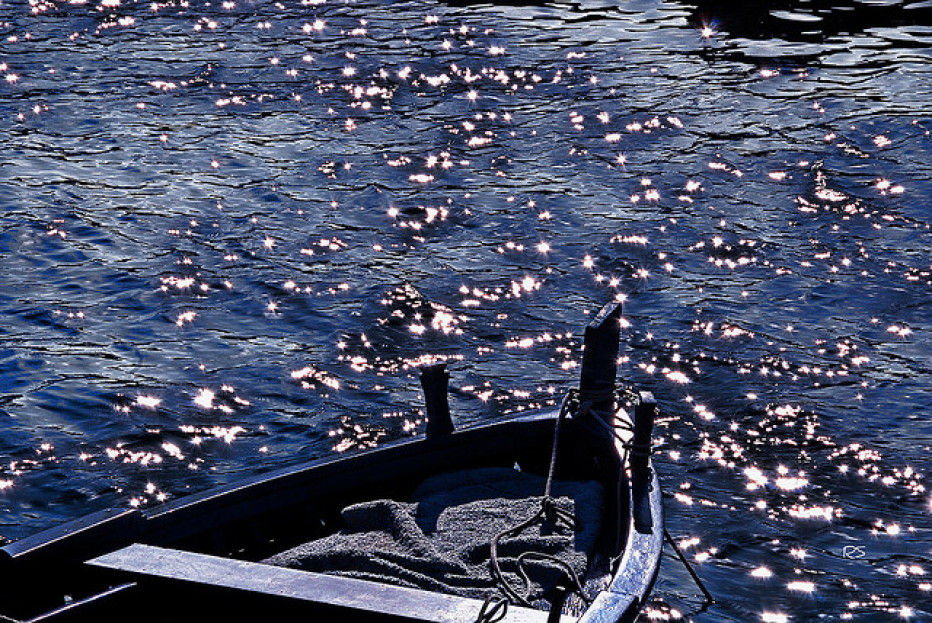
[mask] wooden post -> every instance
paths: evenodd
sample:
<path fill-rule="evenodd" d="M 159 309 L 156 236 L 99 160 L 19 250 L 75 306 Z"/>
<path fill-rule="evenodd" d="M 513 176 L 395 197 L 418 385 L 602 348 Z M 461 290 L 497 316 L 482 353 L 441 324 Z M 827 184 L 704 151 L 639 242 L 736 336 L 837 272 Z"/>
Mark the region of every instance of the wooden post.
<path fill-rule="evenodd" d="M 633 517 L 635 528 L 638 532 L 649 533 L 653 525 L 650 506 L 649 493 L 651 482 L 651 474 L 649 464 L 652 439 L 652 430 L 657 409 L 657 405 L 652 393 L 644 391 L 639 393 L 639 399 L 635 408 L 632 447 L 629 462 L 631 469 L 631 491 L 633 507 Z"/>
<path fill-rule="evenodd" d="M 620 339 L 620 322 L 621 306 L 617 303 L 611 303 L 604 306 L 585 329 L 583 354 L 579 386 L 581 402 L 591 401 L 592 414 L 608 424 L 608 429 L 583 420 L 581 425 L 592 431 L 592 446 L 586 450 L 596 456 L 615 457 L 615 438 L 612 432 L 616 424 L 616 414 L 614 393 L 617 370 L 617 361 Z M 628 516 L 628 496 L 627 485 L 621 487 L 625 477 L 623 471 L 617 489 L 607 491 L 606 505 L 611 511 L 610 525 L 616 525 L 612 546 L 616 552 L 621 548 L 623 533 L 620 518 Z M 608 480 L 618 478 L 624 466 L 618 461 L 602 462 L 598 468 Z"/>
<path fill-rule="evenodd" d="M 562 613 L 568 594 L 573 582 L 565 570 L 561 578 L 553 589 L 553 595 L 546 623 L 560 623 L 562 617 Z"/>
<path fill-rule="evenodd" d="M 427 421 L 426 434 L 428 438 L 438 437 L 453 432 L 454 428 L 451 417 L 448 400 L 448 387 L 449 375 L 444 362 L 421 367 L 420 378 L 425 397 L 425 404 Z"/>
<path fill-rule="evenodd" d="M 614 392 L 617 369 L 617 361 L 620 337 L 620 321 L 621 307 L 619 303 L 606 304 L 585 329 L 583 358 L 579 386 L 582 400 L 594 398 L 593 409 L 598 412 L 606 412 L 614 414 Z"/>

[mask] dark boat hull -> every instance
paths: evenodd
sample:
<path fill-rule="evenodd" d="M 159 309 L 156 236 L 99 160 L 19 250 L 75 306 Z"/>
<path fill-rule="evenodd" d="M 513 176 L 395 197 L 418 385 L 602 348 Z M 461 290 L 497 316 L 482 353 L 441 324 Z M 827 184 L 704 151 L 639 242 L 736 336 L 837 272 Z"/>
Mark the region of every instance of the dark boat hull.
<path fill-rule="evenodd" d="M 542 515 L 557 514 L 549 494 L 551 480 L 598 481 L 605 496 L 598 533 L 585 580 L 599 591 L 578 621 L 585 623 L 631 622 L 637 617 L 657 575 L 663 540 L 663 522 L 659 482 L 648 459 L 655 408 L 651 395 L 641 394 L 625 409 L 617 409 L 615 386 L 620 306 L 606 305 L 586 328 L 579 390 L 567 398 L 561 411 L 528 414 L 454 432 L 446 399 L 446 372 L 442 363 L 422 371 L 428 416 L 427 438 L 389 445 L 350 456 L 314 461 L 180 499 L 148 509 L 104 511 L 0 547 L 0 620 L 26 621 L 130 620 L 247 620 L 259 616 L 276 620 L 447 621 L 476 622 L 486 604 L 471 598 L 278 567 L 258 561 L 299 544 L 333 535 L 342 529 L 341 512 L 346 506 L 379 499 L 408 500 L 418 483 L 434 475 L 466 469 L 497 467 L 547 477 L 540 505 Z M 551 622 L 568 618 L 518 606 L 508 608 L 506 617 L 488 617 L 484 620 Z M 489 543 L 491 569 L 502 583 L 494 552 L 497 535 Z M 491 585 L 509 594 L 513 602 L 531 603 L 500 583 Z"/>
<path fill-rule="evenodd" d="M 557 413 L 534 414 L 456 432 L 436 438 L 399 443 L 352 456 L 316 461 L 142 510 L 109 511 L 78 520 L 0 548 L 0 567 L 11 580 L 1 592 L 0 614 L 25 620 L 48 613 L 42 620 L 77 620 L 90 615 L 107 618 L 125 616 L 129 607 L 135 619 L 163 620 L 167 616 L 189 618 L 202 615 L 237 619 L 244 608 L 275 604 L 276 617 L 325 615 L 372 620 L 452 620 L 430 600 L 438 597 L 418 590 L 404 596 L 372 586 L 368 592 L 338 579 L 325 591 L 315 574 L 290 573 L 286 582 L 280 569 L 253 562 L 304 540 L 329 534 L 338 522 L 339 509 L 361 500 L 392 496 L 404 499 L 418 480 L 435 473 L 466 468 L 519 465 L 522 470 L 546 474 Z M 604 537 L 623 543 L 623 560 L 609 587 L 597 596 L 595 605 L 580 621 L 632 621 L 656 577 L 662 541 L 662 515 L 659 485 L 652 470 L 641 500 L 632 499 L 632 487 L 621 469 L 609 485 L 619 492 L 618 515 L 608 522 L 618 533 Z M 560 477 L 590 477 L 624 458 L 612 440 L 597 442 L 598 428 L 568 418 L 561 433 Z M 193 560 L 216 562 L 214 577 L 174 575 L 142 566 L 158 557 L 140 546 L 162 547 L 167 567 L 192 568 Z M 474 620 L 479 606 L 466 598 L 450 598 L 463 613 L 461 620 Z M 220 581 L 223 577 L 246 577 L 245 564 L 253 575 L 253 585 L 270 587 L 265 591 Z M 633 508 L 648 509 L 650 526 L 635 527 Z M 46 586 L 44 598 L 21 599 L 26 586 Z M 532 620 L 513 607 L 507 620 Z M 351 603 L 338 599 L 340 594 L 355 596 Z M 281 592 L 285 584 L 293 586 L 290 596 Z M 63 605 L 63 595 L 70 595 L 71 602 Z"/>

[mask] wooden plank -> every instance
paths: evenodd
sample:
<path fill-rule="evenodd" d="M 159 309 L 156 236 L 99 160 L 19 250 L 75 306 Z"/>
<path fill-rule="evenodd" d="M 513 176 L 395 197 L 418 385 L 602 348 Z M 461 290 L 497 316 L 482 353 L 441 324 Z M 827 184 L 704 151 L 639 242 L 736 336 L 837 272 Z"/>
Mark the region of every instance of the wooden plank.
<path fill-rule="evenodd" d="M 220 589 L 278 600 L 307 603 L 309 611 L 316 605 L 341 608 L 357 616 L 362 611 L 402 620 L 474 623 L 483 605 L 480 600 L 350 578 L 329 575 L 140 544 L 135 544 L 88 561 L 90 565 L 109 570 Z M 547 612 L 510 605 L 503 623 L 546 623 Z M 574 623 L 576 618 L 563 616 L 560 623 Z"/>
<path fill-rule="evenodd" d="M 656 473 L 652 473 L 649 488 L 646 493 L 652 519 L 650 529 L 647 533 L 637 530 L 632 519 L 628 531 L 628 537 L 619 569 L 608 590 L 598 594 L 592 605 L 577 623 L 630 623 L 636 620 L 645 601 L 649 595 L 658 574 L 663 543 L 663 515 L 661 491 Z"/>
<path fill-rule="evenodd" d="M 92 595 L 86 598 L 70 602 L 59 608 L 30 619 L 27 623 L 66 623 L 86 621 L 92 616 L 96 615 L 96 620 L 101 620 L 117 611 L 114 605 L 120 598 L 124 597 L 135 587 L 135 583 L 124 583 L 97 594 Z"/>
<path fill-rule="evenodd" d="M 651 469 L 650 488 L 645 492 L 651 517 L 650 529 L 645 532 L 638 530 L 632 517 L 627 542 L 620 566 L 620 571 L 610 586 L 610 591 L 617 594 L 632 596 L 639 600 L 645 600 L 650 593 L 658 573 L 663 545 L 663 519 L 662 496 L 658 477 L 655 471 Z"/>
<path fill-rule="evenodd" d="M 607 591 L 602 591 L 596 595 L 591 606 L 579 623 L 632 623 L 638 619 L 639 613 L 638 600 L 628 595 L 623 595 Z"/>

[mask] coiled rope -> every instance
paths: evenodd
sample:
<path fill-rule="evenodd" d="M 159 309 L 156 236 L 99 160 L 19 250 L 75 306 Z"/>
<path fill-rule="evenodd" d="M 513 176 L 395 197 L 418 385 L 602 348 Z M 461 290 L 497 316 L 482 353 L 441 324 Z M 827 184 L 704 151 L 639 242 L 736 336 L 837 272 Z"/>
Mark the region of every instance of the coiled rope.
<path fill-rule="evenodd" d="M 539 508 L 534 515 L 514 526 L 501 531 L 492 538 L 490 546 L 490 573 L 509 603 L 531 606 L 529 598 L 533 587 L 525 565 L 529 559 L 543 560 L 553 563 L 564 571 L 567 588 L 578 595 L 588 606 L 592 600 L 588 597 L 576 572 L 568 563 L 552 555 L 535 552 L 524 552 L 516 558 L 517 573 L 522 585 L 517 589 L 506 580 L 500 565 L 498 553 L 499 544 L 504 539 L 516 536 L 529 527 L 546 522 L 578 531 L 582 528 L 575 514 L 559 507 L 552 495 L 552 486 L 556 470 L 561 422 L 570 414 L 575 418 L 593 414 L 591 420 L 597 422 L 607 429 L 612 438 L 622 443 L 626 452 L 649 452 L 649 448 L 636 448 L 621 436 L 621 432 L 604 420 L 595 409 L 595 405 L 612 400 L 615 396 L 614 389 L 600 392 L 583 392 L 573 388 L 564 397 L 555 425 L 551 457 L 544 491 Z M 481 619 L 476 623 L 486 623 L 489 619 Z M 486 612 L 487 600 L 480 617 Z"/>
<path fill-rule="evenodd" d="M 564 581 L 570 591 L 577 593 L 587 606 L 593 601 L 587 596 L 580 580 L 568 563 L 553 556 L 534 552 L 525 552 L 517 557 L 517 573 L 522 582 L 522 588 L 520 592 L 508 583 L 501 570 L 498 558 L 498 544 L 504 538 L 516 535 L 536 523 L 546 521 L 578 530 L 582 528 L 574 514 L 558 507 L 551 494 L 557 459 L 559 434 L 561 422 L 568 415 L 578 418 L 590 414 L 594 415 L 588 421 L 597 423 L 624 451 L 622 465 L 627 464 L 631 458 L 649 456 L 651 452 L 650 440 L 639 444 L 632 441 L 633 426 L 631 422 L 614 419 L 614 426 L 593 407 L 598 404 L 605 403 L 614 398 L 620 403 L 629 402 L 626 398 L 637 398 L 621 391 L 616 395 L 614 390 L 599 392 L 584 392 L 577 389 L 570 389 L 565 396 L 555 425 L 554 438 L 545 489 L 540 508 L 533 516 L 513 527 L 500 532 L 492 538 L 490 560 L 491 572 L 505 598 L 487 597 L 476 623 L 493 623 L 504 618 L 509 602 L 530 606 L 531 583 L 524 565 L 525 561 L 530 558 L 550 561 L 561 567 L 565 571 Z M 715 601 L 681 551 L 668 531 L 664 528 L 664 536 L 704 595 L 706 605 Z M 623 553 L 619 553 L 611 566 L 617 565 Z"/>

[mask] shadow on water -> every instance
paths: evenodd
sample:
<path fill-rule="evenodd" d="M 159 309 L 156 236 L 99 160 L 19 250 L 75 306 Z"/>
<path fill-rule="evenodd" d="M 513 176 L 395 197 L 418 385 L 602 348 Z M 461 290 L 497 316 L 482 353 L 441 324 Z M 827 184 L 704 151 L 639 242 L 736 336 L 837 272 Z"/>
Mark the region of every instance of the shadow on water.
<path fill-rule="evenodd" d="M 932 3 L 889 0 L 877 2 L 839 2 L 835 0 L 783 0 L 737 3 L 726 0 L 699 0 L 687 4 L 694 5 L 689 22 L 696 28 L 711 26 L 734 37 L 757 39 L 783 38 L 789 41 L 822 42 L 840 36 L 850 36 L 873 29 L 932 23 Z"/>
<path fill-rule="evenodd" d="M 694 52 L 706 60 L 731 59 L 798 67 L 805 67 L 849 46 L 853 39 L 869 37 L 878 30 L 903 29 L 907 32 L 919 29 L 919 36 L 907 36 L 904 40 L 884 38 L 883 45 L 911 49 L 929 47 L 922 33 L 932 25 L 932 0 L 858 0 L 851 2 L 832 0 L 766 0 L 758 2 L 736 3 L 729 0 L 688 0 L 680 2 L 670 0 L 660 3 L 662 10 L 672 11 L 671 15 L 682 12 L 685 27 L 693 30 L 709 43 Z M 531 0 L 496 0 L 492 1 L 446 0 L 443 4 L 453 7 L 481 10 L 495 8 L 522 11 L 528 9 L 559 13 L 565 24 L 596 23 L 613 14 L 639 10 L 639 3 L 593 0 L 547 2 Z"/>
<path fill-rule="evenodd" d="M 850 2 L 835 0 L 768 0 L 739 3 L 728 0 L 694 0 L 679 3 L 689 10 L 689 24 L 696 29 L 711 27 L 734 37 L 757 39 L 782 38 L 791 41 L 820 42 L 840 36 L 856 35 L 874 28 L 889 28 L 932 23 L 932 2 L 903 0 L 857 0 Z M 570 13 L 584 13 L 626 8 L 626 2 L 589 1 L 573 2 L 546 2 L 538 0 L 496 0 L 492 1 L 458 0 L 446 0 L 444 4 L 457 7 L 536 7 L 559 10 Z"/>

